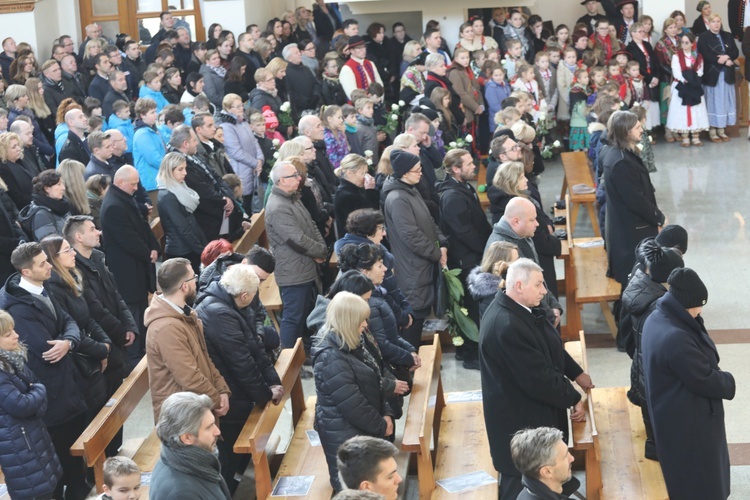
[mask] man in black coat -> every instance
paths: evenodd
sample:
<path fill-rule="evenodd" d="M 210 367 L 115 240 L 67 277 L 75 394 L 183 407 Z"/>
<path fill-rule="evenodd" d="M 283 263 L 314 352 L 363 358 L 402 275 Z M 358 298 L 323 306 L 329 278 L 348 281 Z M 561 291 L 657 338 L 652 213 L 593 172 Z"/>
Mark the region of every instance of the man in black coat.
<path fill-rule="evenodd" d="M 217 129 L 214 118 L 210 113 L 199 113 L 194 115 L 191 124 L 196 134 L 198 141 L 196 151 L 196 155 L 203 163 L 208 165 L 220 178 L 227 174 L 234 174 L 234 170 L 228 160 L 226 154 L 223 144 L 215 139 Z"/>
<path fill-rule="evenodd" d="M 707 289 L 694 270 L 687 268 L 673 270 L 668 279 L 669 291 L 657 301 L 655 309 L 644 324 L 642 342 L 643 366 L 645 378 L 646 399 L 655 435 L 657 452 L 669 496 L 674 499 L 726 499 L 730 492 L 730 467 L 722 399 L 732 400 L 737 389 L 733 375 L 720 369 L 717 348 L 707 332 L 700 315 L 708 297 Z"/>
<path fill-rule="evenodd" d="M 614 0 L 600 0 L 603 7 L 610 22 L 616 29 L 618 40 L 625 45 L 629 44 L 631 40 L 630 27 L 634 22 L 638 20 L 638 0 L 625 0 L 621 1 L 616 4 Z"/>
<path fill-rule="evenodd" d="M 72 109 L 65 114 L 65 122 L 69 129 L 68 136 L 62 147 L 58 158 L 60 162 L 66 159 L 73 159 L 85 165 L 89 164 L 91 152 L 87 144 L 84 140 L 84 135 L 85 131 L 88 127 L 88 121 L 82 110 L 78 109 Z"/>
<path fill-rule="evenodd" d="M 32 179 L 48 168 L 37 147 L 33 141 L 33 127 L 26 120 L 16 120 L 9 126 L 9 131 L 18 135 L 20 139 L 20 143 L 23 149 L 23 157 L 18 161 L 26 170 Z"/>
<path fill-rule="evenodd" d="M 569 380 L 574 380 L 584 391 L 593 388 L 592 380 L 565 351 L 559 334 L 545 318 L 545 312 L 538 307 L 546 292 L 541 268 L 531 260 L 523 258 L 512 263 L 507 272 L 505 291 L 499 291 L 483 317 L 480 327 L 479 355 L 486 427 L 494 466 L 502 475 L 500 490 L 500 498 L 516 498 L 522 490 L 521 473 L 512 462 L 510 448 L 511 435 L 522 429 L 544 426 L 559 428 L 563 432 L 567 441 L 567 409 L 572 407 L 571 416 L 572 421 L 585 421 L 586 410 L 580 395 Z"/>
<path fill-rule="evenodd" d="M 203 322 L 207 348 L 212 361 L 224 378 L 231 391 L 228 414 L 222 417 L 221 426 L 223 440 L 218 443 L 219 457 L 222 464 L 222 474 L 233 494 L 239 484 L 234 478 L 236 473 L 243 473 L 250 460 L 249 455 L 235 455 L 233 447 L 254 405 L 264 406 L 269 400 L 278 405 L 284 393 L 279 377 L 272 363 L 266 355 L 253 323 L 248 321 L 247 309 L 254 301 L 260 281 L 251 267 L 246 264 L 238 264 L 228 269 L 219 281 L 210 283 L 197 302 L 196 311 Z"/>
<path fill-rule="evenodd" d="M 282 51 L 283 58 L 288 62 L 286 83 L 291 106 L 293 119 L 298 120 L 302 112 L 306 110 L 312 110 L 318 108 L 320 101 L 320 83 L 310 71 L 307 67 L 302 64 L 302 56 L 298 47 L 294 43 L 284 47 Z"/>
<path fill-rule="evenodd" d="M 82 105 L 88 93 L 86 85 L 83 77 L 78 71 L 78 65 L 75 56 L 70 53 L 62 58 L 60 65 L 62 69 L 62 78 L 63 84 L 67 90 L 71 93 L 71 97 L 75 99 L 77 103 Z"/>
<path fill-rule="evenodd" d="M 72 96 L 72 92 L 66 87 L 62 80 L 62 71 L 60 65 L 56 60 L 52 59 L 45 62 L 42 66 L 42 75 L 41 79 L 44 91 L 44 99 L 52 114 L 56 114 L 58 107 L 63 100 Z"/>
<path fill-rule="evenodd" d="M 147 222 L 143 217 L 133 197 L 138 188 L 139 177 L 137 171 L 134 167 L 126 165 L 117 170 L 110 188 L 103 201 L 100 213 L 106 255 L 119 292 L 130 310 L 138 328 L 139 335 L 127 350 L 128 361 L 131 369 L 137 364 L 145 353 L 145 328 L 143 324 L 143 315 L 148 304 L 148 294 L 155 291 L 155 263 L 158 257 L 160 246 Z"/>
<path fill-rule="evenodd" d="M 600 0 L 583 0 L 579 3 L 585 7 L 587 12 L 577 20 L 576 24 L 582 23 L 586 25 L 586 30 L 589 37 L 594 34 L 596 26 L 595 25 L 598 20 L 603 18 L 607 20 L 606 16 L 601 15 L 598 11 Z"/>
<path fill-rule="evenodd" d="M 101 52 L 96 58 L 95 69 L 96 71 L 89 85 L 88 92 L 89 96 L 97 99 L 101 102 L 103 101 L 110 87 L 109 82 L 110 74 L 112 70 L 112 65 L 107 55 Z"/>
<path fill-rule="evenodd" d="M 113 104 L 120 99 L 128 104 L 131 100 L 127 94 L 128 86 L 127 78 L 125 72 L 117 70 L 110 75 L 109 84 L 109 89 L 102 102 L 102 113 L 104 120 L 108 120 L 111 114 L 113 114 Z"/>
<path fill-rule="evenodd" d="M 256 70 L 261 67 L 260 61 L 257 60 L 257 53 L 254 52 L 255 42 L 254 38 L 248 32 L 244 32 L 239 35 L 237 42 L 238 47 L 234 54 L 234 57 L 241 57 L 247 64 L 242 80 L 245 90 L 249 93 L 256 88 L 256 83 L 254 77 Z M 287 85 L 289 80 L 287 79 Z"/>

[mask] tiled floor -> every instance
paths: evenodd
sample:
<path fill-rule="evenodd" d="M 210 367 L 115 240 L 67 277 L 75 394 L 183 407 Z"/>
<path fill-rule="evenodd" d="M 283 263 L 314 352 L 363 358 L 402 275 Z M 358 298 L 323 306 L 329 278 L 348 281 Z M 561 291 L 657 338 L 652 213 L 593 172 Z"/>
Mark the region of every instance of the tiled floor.
<path fill-rule="evenodd" d="M 689 249 L 685 257 L 686 263 L 700 274 L 709 289 L 709 301 L 703 313 L 707 326 L 719 344 L 722 368 L 733 373 L 738 383 L 737 397 L 725 404 L 727 433 L 732 457 L 732 499 L 750 499 L 750 427 L 746 424 L 750 418 L 750 388 L 746 382 L 750 377 L 750 309 L 747 305 L 750 295 L 747 285 L 750 266 L 750 246 L 745 227 L 745 219 L 750 213 L 750 203 L 746 194 L 750 181 L 750 143 L 741 137 L 726 144 L 707 144 L 702 148 L 684 149 L 675 144 L 659 143 L 655 148 L 658 171 L 652 176 L 659 204 L 671 222 L 683 225 L 690 234 Z M 592 378 L 599 387 L 629 385 L 630 358 L 614 349 L 598 306 L 587 306 L 584 310 L 583 323 L 587 333 L 604 335 L 593 339 L 589 344 L 605 347 L 591 347 L 588 356 Z M 479 372 L 464 370 L 450 352 L 443 357 L 442 372 L 445 391 L 475 390 L 480 388 Z M 549 163 L 539 185 L 547 207 L 558 196 L 562 178 L 562 165 L 558 161 Z M 151 429 L 150 402 L 145 400 L 126 426 L 126 438 L 144 437 Z M 253 499 L 252 470 L 248 471 L 235 499 Z M 575 234 L 585 236 L 592 230 L 583 211 Z M 284 439 L 280 448 L 284 448 L 290 432 L 290 413 L 286 412 L 281 434 Z M 314 392 L 313 381 L 307 380 L 304 384 L 306 395 Z M 416 498 L 416 490 L 410 483 L 406 498 Z"/>

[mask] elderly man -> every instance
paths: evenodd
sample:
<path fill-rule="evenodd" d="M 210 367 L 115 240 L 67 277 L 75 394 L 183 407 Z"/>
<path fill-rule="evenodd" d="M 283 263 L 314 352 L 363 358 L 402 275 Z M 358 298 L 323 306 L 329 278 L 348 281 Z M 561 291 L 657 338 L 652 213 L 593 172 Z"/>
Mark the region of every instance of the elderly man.
<path fill-rule="evenodd" d="M 544 311 L 538 307 L 546 292 L 541 268 L 530 259 L 522 258 L 512 263 L 507 272 L 506 290 L 498 292 L 482 319 L 480 327 L 479 348 L 480 367 L 486 427 L 494 466 L 501 473 L 500 498 L 516 498 L 522 490 L 521 472 L 514 465 L 511 456 L 511 435 L 522 429 L 543 426 L 555 427 L 561 430 L 567 438 L 567 409 L 572 408 L 571 417 L 572 421 L 584 421 L 586 412 L 580 394 L 569 381 L 574 379 L 583 390 L 594 387 L 590 378 L 565 351 L 559 334 L 546 319 Z"/>
<path fill-rule="evenodd" d="M 165 261 L 159 268 L 157 278 L 161 292 L 154 295 L 145 314 L 145 324 L 148 329 L 146 344 L 151 395 L 155 418 L 158 419 L 163 401 L 176 392 L 191 391 L 207 395 L 211 398 L 213 410 L 218 417 L 226 415 L 229 409 L 230 389 L 208 354 L 202 321 L 191 307 L 197 295 L 197 277 L 189 260 L 182 258 L 173 258 Z"/>
<path fill-rule="evenodd" d="M 337 467 L 344 486 L 354 490 L 370 491 L 379 494 L 386 500 L 398 500 L 398 488 L 403 479 L 398 472 L 395 458 L 399 450 L 387 440 L 362 435 L 351 438 L 342 444 L 337 453 Z"/>
<path fill-rule="evenodd" d="M 108 264 L 117 284 L 117 288 L 128 307 L 139 329 L 137 339 L 127 350 L 129 365 L 131 369 L 138 363 L 145 352 L 145 338 L 146 331 L 143 325 L 143 316 L 148 303 L 148 294 L 155 292 L 155 263 L 158 257 L 160 246 L 134 199 L 134 195 L 138 189 L 139 179 L 137 170 L 128 164 L 117 170 L 111 185 L 103 201 L 100 213 L 103 240 Z"/>
<path fill-rule="evenodd" d="M 163 410 L 156 427 L 156 432 L 162 444 L 160 458 L 153 471 L 150 484 L 150 497 L 163 499 L 198 498 L 205 500 L 231 500 L 231 495 L 220 473 L 220 464 L 216 454 L 218 440 L 221 434 L 212 411 L 211 397 L 190 392 L 177 392 L 164 401 Z"/>
<path fill-rule="evenodd" d="M 306 326 L 304 321 L 312 310 L 320 286 L 317 264 L 325 263 L 328 252 L 325 242 L 307 210 L 301 202 L 298 190 L 301 175 L 290 162 L 277 162 L 271 172 L 271 179 L 274 184 L 266 206 L 266 227 L 271 250 L 276 258 L 275 278 L 280 290 L 284 308 L 284 313 L 280 327 L 280 337 L 284 347 L 292 347 L 298 338 L 302 337 Z"/>
<path fill-rule="evenodd" d="M 517 432 L 511 440 L 511 453 L 513 462 L 518 470 L 522 472 L 522 484 L 524 488 L 518 498 L 520 500 L 549 499 L 562 499 L 569 498 L 568 492 L 576 491 L 580 485 L 579 481 L 572 476 L 572 468 L 573 456 L 569 453 L 567 444 L 563 440 L 563 433 L 558 429 L 547 427 L 541 427 L 534 429 L 527 429 Z"/>
<path fill-rule="evenodd" d="M 66 159 L 72 159 L 80 162 L 85 165 L 89 164 L 91 151 L 84 140 L 84 134 L 88 127 L 88 121 L 81 109 L 72 109 L 65 114 L 65 122 L 68 127 L 68 136 L 61 149 L 58 159 L 60 162 Z"/>
<path fill-rule="evenodd" d="M 83 103 L 87 95 L 87 90 L 82 75 L 78 71 L 78 66 L 76 58 L 73 54 L 67 54 L 61 59 L 60 64 L 62 71 L 62 80 L 67 90 L 71 93 L 71 97 L 75 99 L 79 104 Z"/>
<path fill-rule="evenodd" d="M 88 25 L 84 27 L 86 36 L 79 48 L 78 52 L 83 58 L 83 54 L 85 54 L 85 48 L 87 43 L 91 40 L 96 39 L 101 37 L 102 33 L 102 29 L 97 23 L 93 23 Z"/>
<path fill-rule="evenodd" d="M 67 89 L 62 81 L 62 71 L 58 61 L 52 59 L 45 62 L 42 66 L 42 80 L 44 92 L 44 99 L 51 112 L 55 115 L 61 102 L 66 98 L 72 97 L 72 92 Z"/>
<path fill-rule="evenodd" d="M 328 157 L 324 140 L 324 129 L 321 121 L 316 115 L 306 115 L 300 119 L 298 127 L 300 136 L 304 136 L 311 140 L 315 150 L 315 154 L 317 165 L 325 177 L 325 189 L 332 195 L 336 190 L 338 183 L 338 179 Z"/>
<path fill-rule="evenodd" d="M 23 149 L 23 157 L 18 161 L 27 171 L 32 179 L 48 168 L 37 147 L 33 142 L 33 127 L 27 121 L 20 119 L 16 119 L 9 128 L 9 131 L 18 135 L 20 139 L 20 144 Z"/>
<path fill-rule="evenodd" d="M 424 199 L 433 217 L 437 221 L 439 218 L 439 200 L 435 185 L 437 181 L 436 169 L 440 168 L 441 164 L 441 159 L 440 154 L 435 147 L 432 147 L 431 139 L 429 135 L 430 124 L 430 120 L 425 114 L 419 113 L 413 113 L 405 122 L 405 132 L 414 136 L 419 147 L 419 156 L 422 167 L 422 177 L 417 188 Z"/>
<path fill-rule="evenodd" d="M 282 52 L 283 58 L 288 62 L 286 79 L 290 102 L 294 119 L 298 119 L 303 111 L 316 109 L 319 105 L 320 101 L 320 86 L 319 82 L 309 70 L 307 67 L 302 64 L 302 55 L 296 44 L 290 44 L 285 46 Z"/>
<path fill-rule="evenodd" d="M 351 56 L 341 69 L 339 79 L 341 85 L 348 99 L 351 99 L 351 94 L 354 89 L 362 89 L 366 90 L 370 84 L 376 82 L 383 85 L 382 80 L 374 63 L 366 58 L 367 50 L 365 40 L 361 37 L 356 35 L 349 38 L 349 47 Z"/>

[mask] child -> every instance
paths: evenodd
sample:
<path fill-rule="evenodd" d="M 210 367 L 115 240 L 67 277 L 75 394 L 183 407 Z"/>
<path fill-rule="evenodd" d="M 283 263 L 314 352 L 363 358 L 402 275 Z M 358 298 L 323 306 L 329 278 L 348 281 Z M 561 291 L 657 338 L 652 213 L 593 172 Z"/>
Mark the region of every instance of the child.
<path fill-rule="evenodd" d="M 327 155 L 334 170 L 338 168 L 343 157 L 350 153 L 350 148 L 345 135 L 345 128 L 341 108 L 335 105 L 321 107 L 320 119 L 324 127 L 324 141 L 326 145 Z"/>
<path fill-rule="evenodd" d="M 132 153 L 132 147 L 134 128 L 131 118 L 130 105 L 126 102 L 122 100 L 118 100 L 113 103 L 113 114 L 109 116 L 108 124 L 110 129 L 116 129 L 120 131 L 124 137 L 127 143 L 126 153 Z"/>
<path fill-rule="evenodd" d="M 592 68 L 598 65 L 599 63 L 596 57 L 594 52 L 591 50 L 585 50 L 582 55 L 580 62 L 581 66 L 587 68 Z"/>
<path fill-rule="evenodd" d="M 523 61 L 523 48 L 520 40 L 515 39 L 506 40 L 506 46 L 507 50 L 506 55 L 502 62 L 508 80 L 512 80 L 512 78 L 516 76 L 516 64 Z"/>
<path fill-rule="evenodd" d="M 476 50 L 471 53 L 471 60 L 470 67 L 475 77 L 480 84 L 480 85 L 484 86 L 488 76 L 483 70 L 484 65 L 487 60 L 487 51 L 483 50 Z"/>
<path fill-rule="evenodd" d="M 592 92 L 587 103 L 590 107 L 594 102 L 598 94 L 599 89 L 606 83 L 606 71 L 604 67 L 598 66 L 594 66 L 589 71 L 589 79 Z"/>
<path fill-rule="evenodd" d="M 460 132 L 459 127 L 454 116 L 450 110 L 451 104 L 451 95 L 450 91 L 441 87 L 436 87 L 430 95 L 430 101 L 434 104 L 437 111 L 443 116 L 439 127 L 440 129 L 443 142 L 448 144 L 456 140 Z"/>
<path fill-rule="evenodd" d="M 697 146 L 702 146 L 700 139 L 701 131 L 710 130 L 707 111 L 704 97 L 688 101 L 682 97 L 677 89 L 678 84 L 688 90 L 700 90 L 700 79 L 703 74 L 703 58 L 693 50 L 694 35 L 690 34 L 679 36 L 681 49 L 672 57 L 671 66 L 674 79 L 671 86 L 671 99 L 669 105 L 666 127 L 682 137 L 682 147 L 690 147 L 690 136 L 692 132 L 692 145 Z M 687 72 L 693 72 L 693 78 L 686 80 Z M 750 37 L 749 31 L 746 27 L 745 36 Z"/>
<path fill-rule="evenodd" d="M 263 106 L 262 111 L 262 115 L 265 121 L 265 135 L 268 139 L 278 141 L 279 146 L 283 144 L 285 141 L 284 137 L 277 130 L 279 125 L 279 121 L 276 115 L 270 106 Z"/>
<path fill-rule="evenodd" d="M 655 164 L 654 155 L 651 141 L 648 133 L 645 127 L 648 113 L 647 109 L 637 104 L 632 107 L 630 111 L 637 116 L 643 127 L 641 139 L 638 145 L 637 145 L 640 150 L 640 155 L 643 163 L 649 172 L 656 172 L 657 170 Z"/>
<path fill-rule="evenodd" d="M 363 153 L 358 153 L 365 157 L 364 151 L 370 151 L 372 154 L 372 163 L 376 165 L 379 160 L 379 141 L 384 138 L 383 133 L 377 131 L 374 125 L 373 115 L 374 111 L 372 99 L 367 98 L 362 98 L 355 101 L 356 119 L 357 123 L 356 134 Z"/>
<path fill-rule="evenodd" d="M 156 72 L 150 71 L 146 71 L 143 76 L 144 82 L 143 86 L 139 89 L 139 98 L 147 97 L 152 99 L 157 105 L 157 113 L 160 113 L 163 108 L 169 104 L 169 103 L 161 92 L 162 82 L 162 77 Z"/>
<path fill-rule="evenodd" d="M 556 47 L 547 47 L 547 51 L 549 54 L 549 58 L 550 66 L 556 70 L 557 70 L 562 57 L 562 50 Z"/>
<path fill-rule="evenodd" d="M 572 47 L 567 47 L 563 54 L 563 59 L 558 67 L 557 76 L 557 83 L 559 95 L 559 99 L 557 111 L 557 117 L 564 137 L 571 117 L 570 112 L 570 105 L 569 101 L 570 91 L 573 84 L 574 72 L 578 69 L 576 64 L 577 58 L 575 49 Z"/>
<path fill-rule="evenodd" d="M 613 58 L 608 62 L 607 67 L 607 71 L 609 80 L 616 81 L 619 85 L 623 85 L 625 82 L 624 77 L 622 74 L 620 65 L 618 61 Z"/>
<path fill-rule="evenodd" d="M 164 107 L 160 115 L 160 120 L 162 123 L 157 126 L 160 135 L 165 144 L 168 144 L 172 134 L 173 129 L 184 123 L 185 119 L 181 109 L 178 105 L 170 104 Z"/>
<path fill-rule="evenodd" d="M 104 122 L 101 102 L 99 99 L 92 97 L 87 97 L 84 102 L 82 109 L 86 118 L 90 119 L 95 116 L 94 121 L 89 124 L 88 134 L 89 133 L 96 130 L 106 131 L 108 127 L 107 123 Z M 102 118 L 101 124 L 97 118 Z"/>
<path fill-rule="evenodd" d="M 266 135 L 267 122 L 265 117 L 260 113 L 254 113 L 250 116 L 249 123 L 252 131 L 262 151 L 264 157 L 264 161 L 259 179 L 260 185 L 257 192 L 265 193 L 268 182 L 269 175 L 273 165 L 275 163 L 274 154 L 278 148 L 274 147 L 273 140 Z M 262 207 L 262 197 L 258 196 L 253 196 L 253 203 L 258 209 L 259 212 Z M 244 207 L 242 211 L 248 211 L 252 214 L 255 207 L 252 206 L 248 207 Z"/>
<path fill-rule="evenodd" d="M 232 192 L 233 194 L 233 201 L 240 209 L 243 215 L 242 227 L 246 232 L 251 226 L 251 216 L 243 205 L 242 182 L 240 178 L 235 174 L 225 174 L 222 178 Z M 265 196 L 254 196 L 254 200 L 257 198 L 262 208 L 271 192 L 266 183 L 264 191 Z"/>
<path fill-rule="evenodd" d="M 526 92 L 516 90 L 511 93 L 511 97 L 518 99 L 515 108 L 521 113 L 521 119 L 528 124 L 533 127 L 534 123 L 534 118 L 532 114 L 533 108 L 533 101 L 530 95 Z"/>
<path fill-rule="evenodd" d="M 533 46 L 529 35 L 525 27 L 525 20 L 521 10 L 514 10 L 511 14 L 504 28 L 504 33 L 506 41 L 506 47 L 510 52 L 510 47 L 509 42 L 512 40 L 518 40 L 521 45 L 519 59 L 525 59 L 527 55 L 533 52 Z"/>
<path fill-rule="evenodd" d="M 93 115 L 88 118 L 88 125 L 87 134 L 97 131 L 103 131 L 103 127 L 104 123 L 103 117 L 100 115 Z"/>
<path fill-rule="evenodd" d="M 590 93 L 588 72 L 584 68 L 580 68 L 574 72 L 575 79 L 570 91 L 569 100 L 571 112 L 570 124 L 569 147 L 570 151 L 584 151 L 588 149 L 589 143 L 588 124 L 586 120 L 586 105 L 587 99 Z"/>
<path fill-rule="evenodd" d="M 557 106 L 559 93 L 557 86 L 557 73 L 556 69 L 550 67 L 550 52 L 542 51 L 535 54 L 534 72 L 537 85 L 547 104 L 547 113 L 553 114 Z"/>
<path fill-rule="evenodd" d="M 502 109 L 502 103 L 511 93 L 510 85 L 505 82 L 505 72 L 499 64 L 489 62 L 484 65 L 490 77 L 485 86 L 485 100 L 488 107 L 489 128 L 491 135 L 495 131 L 498 125 L 495 117 Z"/>
<path fill-rule="evenodd" d="M 385 126 L 387 122 L 386 113 L 386 109 L 384 101 L 384 86 L 377 82 L 373 82 L 368 86 L 367 93 L 367 97 L 371 98 L 373 105 L 373 115 L 374 125 L 377 127 Z M 354 93 L 352 93 L 352 102 L 357 102 L 354 97 Z"/>
<path fill-rule="evenodd" d="M 620 88 L 620 98 L 628 108 L 632 108 L 636 102 L 647 110 L 646 131 L 650 130 L 654 123 L 649 120 L 650 115 L 649 108 L 651 105 L 651 90 L 640 72 L 640 64 L 636 61 L 630 61 L 626 67 L 626 83 Z M 654 106 L 656 109 L 658 120 L 658 106 Z"/>
<path fill-rule="evenodd" d="M 345 105 L 341 106 L 342 114 L 344 120 L 346 137 L 349 144 L 351 152 L 364 156 L 364 149 L 359 140 L 357 133 L 357 117 L 355 107 L 346 103 Z M 367 98 L 359 98 L 363 100 Z"/>
<path fill-rule="evenodd" d="M 496 49 L 492 49 L 494 50 L 488 50 L 486 51 L 487 55 L 487 59 L 488 61 L 492 61 L 498 63 L 500 63 L 500 52 Z"/>
<path fill-rule="evenodd" d="M 624 76 L 626 72 L 626 66 L 630 61 L 632 56 L 628 51 L 624 50 L 619 50 L 615 55 L 615 59 L 620 67 L 620 73 Z"/>
<path fill-rule="evenodd" d="M 495 119 L 498 124 L 497 127 L 500 128 L 510 128 L 517 122 L 521 119 L 521 113 L 514 107 L 506 107 L 495 116 Z"/>
<path fill-rule="evenodd" d="M 114 456 L 105 460 L 103 467 L 103 475 L 104 482 L 103 487 L 104 493 L 95 498 L 97 500 L 138 500 L 141 496 L 141 473 L 136 463 L 129 458 L 122 456 Z"/>
<path fill-rule="evenodd" d="M 517 66 L 517 76 L 510 86 L 513 90 L 527 93 L 532 100 L 532 115 L 536 121 L 538 117 L 539 108 L 546 107 L 546 102 L 544 102 L 539 92 L 539 87 L 535 77 L 535 71 L 533 66 L 524 63 Z"/>

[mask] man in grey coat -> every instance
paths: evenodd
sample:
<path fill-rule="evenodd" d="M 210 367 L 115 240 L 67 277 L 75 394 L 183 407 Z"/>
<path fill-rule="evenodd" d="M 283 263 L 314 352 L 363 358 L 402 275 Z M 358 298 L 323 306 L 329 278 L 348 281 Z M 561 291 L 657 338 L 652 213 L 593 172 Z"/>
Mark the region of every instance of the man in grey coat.
<path fill-rule="evenodd" d="M 515 197 L 508 202 L 503 217 L 493 226 L 493 230 L 485 246 L 485 252 L 493 242 L 505 241 L 518 245 L 519 257 L 530 259 L 539 265 L 539 259 L 532 238 L 539 224 L 536 218 L 536 208 L 532 202 L 522 197 Z M 559 325 L 563 309 L 555 296 L 551 293 L 548 286 L 548 291 L 540 305 L 547 313 L 548 318 L 556 327 Z"/>
<path fill-rule="evenodd" d="M 284 312 L 280 327 L 280 335 L 283 348 L 292 347 L 298 338 L 302 337 L 305 329 L 305 319 L 312 310 L 319 290 L 319 275 L 318 264 L 323 264 L 326 260 L 328 249 L 317 227 L 301 201 L 298 189 L 301 178 L 295 167 L 290 162 L 276 162 L 269 176 L 274 184 L 266 206 L 266 227 L 270 248 L 276 259 L 275 278 L 280 289 Z"/>

